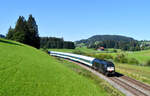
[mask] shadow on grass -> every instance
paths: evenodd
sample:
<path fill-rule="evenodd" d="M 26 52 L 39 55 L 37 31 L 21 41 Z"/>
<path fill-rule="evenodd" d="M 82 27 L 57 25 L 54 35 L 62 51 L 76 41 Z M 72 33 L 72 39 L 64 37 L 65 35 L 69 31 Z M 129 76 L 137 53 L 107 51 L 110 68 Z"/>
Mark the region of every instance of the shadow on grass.
<path fill-rule="evenodd" d="M 14 45 L 21 46 L 23 45 L 15 43 L 8 41 L 0 40 L 0 42 L 11 44 Z"/>

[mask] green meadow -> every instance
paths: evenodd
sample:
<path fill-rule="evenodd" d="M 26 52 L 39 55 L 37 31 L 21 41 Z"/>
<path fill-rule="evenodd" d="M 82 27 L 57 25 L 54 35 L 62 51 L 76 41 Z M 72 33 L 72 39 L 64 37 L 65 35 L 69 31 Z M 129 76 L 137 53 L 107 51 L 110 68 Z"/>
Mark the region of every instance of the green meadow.
<path fill-rule="evenodd" d="M 94 81 L 82 75 L 80 75 L 69 68 L 67 67 L 58 60 L 53 57 L 50 56 L 44 52 L 23 44 L 3 39 L 0 39 L 0 96 L 108 96 L 108 92 L 106 91 L 101 87 L 94 83 Z"/>
<path fill-rule="evenodd" d="M 148 66 L 140 66 L 128 64 L 115 63 L 116 67 L 116 71 L 121 73 L 125 75 L 140 81 L 145 83 L 150 84 L 150 67 Z"/>
<path fill-rule="evenodd" d="M 75 50 L 79 50 L 83 52 L 88 54 L 92 53 L 99 54 L 108 54 L 113 56 L 114 57 L 118 54 L 122 53 L 123 55 L 124 53 L 127 58 L 136 58 L 139 62 L 143 64 L 146 63 L 147 60 L 150 60 L 150 50 L 137 51 L 133 52 L 126 51 L 122 51 L 118 49 L 115 50 L 117 50 L 116 54 L 115 52 L 110 52 L 115 49 L 108 49 L 109 52 L 105 51 L 104 52 L 95 50 L 93 49 L 89 49 L 85 47 L 80 48 L 78 47 L 75 49 L 49 49 L 49 51 L 53 51 L 66 52 L 70 52 L 71 53 L 75 51 Z"/>
<path fill-rule="evenodd" d="M 134 52 L 126 51 L 120 51 L 116 53 L 106 53 L 113 56 L 117 56 L 115 55 L 122 53 L 123 55 L 124 53 L 127 58 L 134 58 L 138 60 L 140 64 L 144 64 L 143 65 L 149 60 L 150 60 L 150 50 L 144 50 L 140 51 L 136 51 Z"/>
<path fill-rule="evenodd" d="M 120 63 L 114 62 L 114 63 L 116 67 L 116 71 L 128 76 L 140 81 L 145 83 L 150 84 L 150 66 L 142 66 L 134 64 Z M 113 53 L 112 51 L 112 53 L 102 52 L 92 49 L 88 49 L 85 47 L 83 48 L 77 48 L 73 50 L 71 49 L 69 49 L 66 51 L 65 52 L 74 52 L 75 50 L 79 50 L 81 51 L 89 54 L 90 53 L 94 53 L 103 55 L 104 53 L 104 55 L 108 54 L 114 57 L 118 55 L 116 54 L 125 54 L 126 57 L 131 59 L 134 58 L 138 60 L 140 64 L 144 65 L 149 59 L 150 61 L 150 50 L 146 50 L 133 52 L 126 51 L 116 50 L 118 51 L 117 53 Z M 64 52 L 65 49 L 56 49 L 54 50 L 56 51 Z M 110 51 L 115 49 L 108 49 Z M 53 50 L 55 49 L 49 49 L 49 50 Z"/>
<path fill-rule="evenodd" d="M 133 52 L 128 52 L 127 54 L 130 59 L 132 57 L 137 59 L 142 63 L 144 63 L 148 60 L 150 60 L 150 50 L 142 50 L 144 51 L 135 52 L 131 53 Z"/>

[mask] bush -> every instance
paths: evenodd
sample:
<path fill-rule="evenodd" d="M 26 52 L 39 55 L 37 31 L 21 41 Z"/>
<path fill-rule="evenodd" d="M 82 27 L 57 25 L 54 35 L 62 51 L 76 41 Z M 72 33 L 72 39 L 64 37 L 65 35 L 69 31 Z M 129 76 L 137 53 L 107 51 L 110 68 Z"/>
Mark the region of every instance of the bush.
<path fill-rule="evenodd" d="M 108 49 L 104 49 L 104 51 L 110 51 Z"/>
<path fill-rule="evenodd" d="M 150 61 L 149 59 L 146 63 L 146 66 L 150 66 Z"/>
<path fill-rule="evenodd" d="M 116 62 L 120 62 L 120 59 L 118 58 L 116 57 L 118 56 L 114 57 L 114 61 Z"/>
<path fill-rule="evenodd" d="M 83 55 L 87 54 L 86 53 L 82 51 L 78 50 L 76 50 L 72 52 L 75 54 Z"/>
<path fill-rule="evenodd" d="M 48 50 L 44 48 L 41 49 L 41 50 L 48 54 L 49 54 Z"/>
<path fill-rule="evenodd" d="M 124 63 L 126 63 L 138 65 L 139 63 L 139 61 L 137 59 L 133 58 L 128 58 L 123 54 L 118 54 L 114 59 L 115 62 Z"/>
<path fill-rule="evenodd" d="M 128 63 L 128 59 L 125 57 L 120 57 L 122 58 L 115 57 L 114 60 L 115 62 L 124 63 Z"/>
<path fill-rule="evenodd" d="M 121 58 L 120 61 L 122 63 L 128 63 L 128 59 L 125 57 L 123 58 Z"/>
<path fill-rule="evenodd" d="M 106 60 L 107 59 L 113 59 L 113 56 L 106 54 L 97 54 L 92 57 L 94 57 L 98 59 Z"/>
<path fill-rule="evenodd" d="M 139 63 L 140 62 L 136 59 L 134 58 L 130 58 L 132 59 L 129 59 L 128 63 L 133 64 L 134 64 L 138 65 Z"/>
<path fill-rule="evenodd" d="M 117 50 L 115 49 L 112 51 L 115 53 L 117 53 Z"/>
<path fill-rule="evenodd" d="M 114 58 L 115 63 L 116 62 L 123 63 L 128 63 L 128 59 L 126 58 L 124 54 L 119 54 L 115 57 Z"/>

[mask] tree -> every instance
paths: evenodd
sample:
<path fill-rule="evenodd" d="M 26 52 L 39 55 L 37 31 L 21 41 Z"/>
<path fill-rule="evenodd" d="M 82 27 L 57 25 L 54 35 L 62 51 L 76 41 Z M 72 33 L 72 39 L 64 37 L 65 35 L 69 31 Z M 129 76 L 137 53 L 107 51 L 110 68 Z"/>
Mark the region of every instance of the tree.
<path fill-rule="evenodd" d="M 61 48 L 74 49 L 75 47 L 74 42 L 68 41 L 64 41 L 63 38 L 49 37 L 41 37 L 40 40 L 40 47 L 43 48 Z"/>
<path fill-rule="evenodd" d="M 135 48 L 135 51 L 140 51 L 140 46 L 138 44 Z"/>
<path fill-rule="evenodd" d="M 29 37 L 28 35 L 29 38 L 28 39 L 29 45 L 33 46 L 37 48 L 40 48 L 40 38 L 38 32 L 38 27 L 34 18 L 32 15 L 29 15 L 29 17 L 27 23 L 29 31 L 29 35 L 28 33 Z"/>
<path fill-rule="evenodd" d="M 28 41 L 28 36 L 27 38 L 28 34 L 28 29 L 25 18 L 23 16 L 19 16 L 19 19 L 17 21 L 13 34 L 12 40 L 13 40 L 26 44 L 28 44 L 27 39 Z"/>
<path fill-rule="evenodd" d="M 14 30 L 15 29 L 11 28 L 11 25 L 6 36 L 6 39 L 8 39 L 12 40 L 13 38 Z"/>
<path fill-rule="evenodd" d="M 19 16 L 19 17 L 16 24 L 14 29 L 10 27 L 8 31 L 7 38 L 8 39 L 14 40 L 22 43 L 30 45 L 37 48 L 40 48 L 40 39 L 38 33 L 38 27 L 35 20 L 32 16 L 33 15 L 29 15 L 28 21 L 27 22 L 23 16 Z"/>
<path fill-rule="evenodd" d="M 63 45 L 63 48 L 71 49 L 75 49 L 75 47 L 74 43 L 69 41 L 65 41 Z"/>
<path fill-rule="evenodd" d="M 115 42 L 115 44 L 114 48 L 117 49 L 119 48 L 118 42 Z"/>

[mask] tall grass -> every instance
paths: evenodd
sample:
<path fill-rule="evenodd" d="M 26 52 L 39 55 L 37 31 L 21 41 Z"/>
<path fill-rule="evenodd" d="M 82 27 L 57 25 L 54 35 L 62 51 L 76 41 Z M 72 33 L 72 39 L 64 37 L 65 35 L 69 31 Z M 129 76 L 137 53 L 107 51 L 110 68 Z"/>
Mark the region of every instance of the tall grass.
<path fill-rule="evenodd" d="M 146 83 L 150 84 L 150 74 L 149 76 L 150 72 L 150 67 L 148 66 L 138 66 L 131 64 L 126 64 L 116 63 L 116 71 L 126 75 L 127 76 L 128 76 L 135 79 L 140 81 Z"/>
<path fill-rule="evenodd" d="M 145 65 L 148 66 L 150 66 L 150 60 L 148 60 Z"/>

